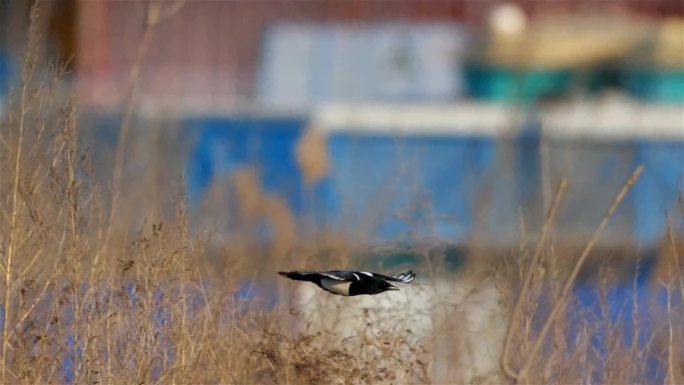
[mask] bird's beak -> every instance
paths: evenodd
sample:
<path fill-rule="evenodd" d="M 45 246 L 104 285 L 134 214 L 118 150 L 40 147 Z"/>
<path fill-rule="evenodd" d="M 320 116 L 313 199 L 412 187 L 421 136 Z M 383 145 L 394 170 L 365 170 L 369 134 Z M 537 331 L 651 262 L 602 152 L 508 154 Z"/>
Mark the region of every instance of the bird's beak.
<path fill-rule="evenodd" d="M 399 288 L 395 286 L 391 285 L 388 287 L 388 290 L 399 290 Z"/>

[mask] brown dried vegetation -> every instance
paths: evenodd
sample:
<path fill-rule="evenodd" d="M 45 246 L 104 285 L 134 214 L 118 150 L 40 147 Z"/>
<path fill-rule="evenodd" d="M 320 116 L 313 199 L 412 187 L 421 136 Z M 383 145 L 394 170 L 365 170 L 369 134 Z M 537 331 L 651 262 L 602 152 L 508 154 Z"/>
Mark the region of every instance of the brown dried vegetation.
<path fill-rule="evenodd" d="M 23 68 L 21 87 L 15 90 L 0 133 L 0 282 L 3 311 L 0 383 L 97 383 L 346 384 L 405 384 L 460 381 L 433 377 L 435 362 L 459 358 L 465 352 L 439 352 L 431 342 L 464 332 L 463 315 L 445 319 L 432 333 L 434 337 L 409 343 L 410 330 L 398 328 L 381 333 L 360 333 L 355 341 L 340 340 L 334 330 L 314 330 L 311 323 L 298 326 L 299 312 L 285 304 L 267 307 L 267 298 L 242 298 L 237 294 L 244 279 L 272 282 L 275 269 L 296 264 L 289 255 L 326 255 L 322 258 L 297 258 L 297 266 L 340 266 L 356 247 L 331 236 L 314 243 L 297 242 L 293 216 L 278 198 L 263 193 L 250 172 L 238 173 L 235 191 L 239 226 L 247 226 L 255 216 L 265 216 L 279 224 L 281 237 L 265 250 L 248 241 L 227 247 L 215 241 L 213 232 L 190 233 L 180 176 L 175 189 L 157 189 L 159 178 L 136 179 L 124 173 L 126 138 L 120 141 L 113 184 L 101 183 L 100 171 L 81 142 L 76 108 L 70 99 L 59 96 L 61 69 L 43 65 L 38 49 L 40 37 L 34 9 L 30 45 Z M 574 342 L 566 340 L 570 305 L 575 301 L 569 291 L 593 246 L 594 238 L 567 269 L 558 267 L 564 260 L 548 238 L 564 188 L 561 184 L 537 245 L 531 250 L 523 238 L 518 254 L 496 265 L 495 279 L 503 314 L 511 319 L 499 370 L 471 379 L 475 383 L 589 383 L 595 370 L 601 369 L 604 383 L 631 383 L 649 379 L 642 361 L 646 354 L 655 353 L 664 363 L 666 383 L 681 383 L 684 376 L 682 337 L 684 330 L 681 304 L 669 299 L 684 296 L 682 243 L 671 230 L 664 248 L 657 282 L 668 290 L 668 313 L 655 321 L 657 325 L 644 348 L 621 343 L 623 328 L 610 322 L 608 303 L 603 304 L 602 314 L 582 319 Z M 597 353 L 590 342 L 598 329 L 605 329 L 606 353 Z M 604 264 L 597 275 L 604 295 L 615 269 Z M 542 329 L 535 328 L 545 293 L 553 300 L 542 313 Z M 595 368 L 597 355 L 608 355 L 602 368 Z M 136 210 L 123 210 L 127 203 L 135 203 Z M 432 280 L 431 266 L 423 269 Z M 313 181 L 321 170 L 311 170 Z"/>

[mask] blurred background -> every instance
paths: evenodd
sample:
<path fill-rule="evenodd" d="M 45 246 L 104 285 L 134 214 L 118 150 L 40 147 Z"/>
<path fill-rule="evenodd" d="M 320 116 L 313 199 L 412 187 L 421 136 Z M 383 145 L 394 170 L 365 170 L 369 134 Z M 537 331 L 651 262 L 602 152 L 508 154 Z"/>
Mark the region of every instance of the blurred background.
<path fill-rule="evenodd" d="M 226 243 L 244 235 L 246 225 L 257 242 L 275 242 L 285 252 L 294 242 L 332 231 L 363 244 L 386 242 L 472 244 L 506 248 L 517 247 L 522 226 L 530 235 L 539 229 L 558 179 L 568 177 L 571 184 L 555 240 L 572 246 L 587 239 L 630 172 L 639 164 L 645 165 L 644 175 L 617 213 L 601 242 L 655 251 L 664 239 L 668 215 L 678 232 L 682 227 L 676 199 L 684 184 L 684 12 L 678 0 L 547 1 L 417 0 L 353 0 L 99 1 L 55 0 L 40 2 L 48 57 L 64 63 L 70 72 L 62 88 L 75 95 L 87 144 L 105 152 L 117 146 L 120 127 L 127 126 L 126 188 L 148 179 L 153 150 L 162 142 L 174 149 L 162 166 L 183 171 L 194 229 L 213 229 Z M 31 3 L 23 0 L 0 1 L 0 101 L 18 83 Z M 144 216 L 134 205 L 129 210 Z M 104 165 L 113 162 L 103 154 Z"/>
<path fill-rule="evenodd" d="M 278 200 L 286 214 L 256 213 L 260 236 L 271 238 L 285 227 L 297 226 L 296 237 L 315 237 L 321 230 L 341 232 L 362 242 L 397 240 L 413 242 L 435 239 L 463 245 L 475 240 L 507 248 L 517 243 L 523 218 L 530 232 L 539 228 L 554 185 L 566 175 L 572 184 L 560 226 L 559 240 L 571 243 L 589 235 L 631 170 L 643 163 L 647 171 L 605 235 L 604 242 L 654 248 L 664 238 L 668 212 L 676 212 L 677 195 L 684 185 L 684 23 L 679 0 L 553 1 L 290 1 L 102 1 L 55 0 L 41 3 L 47 54 L 69 67 L 68 82 L 97 146 L 116 146 L 116 132 L 129 107 L 134 117 L 134 146 L 140 154 L 155 146 L 146 133 L 174 123 L 176 140 L 184 146 L 174 166 L 186 169 L 187 189 L 197 226 L 213 226 L 228 240 L 233 229 L 229 215 L 212 206 L 209 218 L 200 203 L 212 194 L 213 202 L 236 200 L 236 188 L 211 189 L 218 184 L 233 184 L 236 177 Z M 28 23 L 29 1 L 5 0 L 0 3 L 0 82 L 4 96 L 18 81 Z M 143 155 L 136 167 L 147 167 Z"/>
<path fill-rule="evenodd" d="M 608 318 L 630 325 L 632 313 L 654 311 L 656 321 L 637 325 L 645 330 L 662 323 L 672 301 L 681 309 L 682 299 L 658 286 L 655 297 L 647 296 L 649 278 L 658 277 L 658 256 L 674 254 L 684 239 L 684 9 L 680 0 L 504 0 L 137 0 L 123 1 L 39 0 L 41 53 L 67 71 L 52 90 L 58 98 L 73 98 L 78 110 L 79 145 L 93 153 L 94 178 L 103 184 L 102 203 L 116 214 L 110 216 L 136 232 L 185 205 L 193 234 L 209 234 L 215 248 L 205 253 L 224 264 L 215 291 L 232 290 L 222 279 L 239 275 L 238 299 L 267 298 L 266 307 L 275 308 L 279 293 L 273 270 L 310 267 L 400 269 L 417 268 L 420 281 L 459 271 L 466 259 L 512 257 L 521 266 L 541 228 L 557 184 L 566 176 L 570 182 L 548 250 L 566 273 L 630 174 L 641 164 L 645 171 L 617 210 L 583 272 L 598 275 L 601 261 L 632 260 L 621 280 L 599 295 L 596 283 L 573 285 L 576 309 L 598 309 L 604 293 L 611 306 Z M 442 339 L 437 315 L 428 312 L 454 293 L 454 281 L 482 288 L 467 315 L 468 328 L 495 329 L 494 338 L 483 331 L 476 338 L 486 371 L 497 367 L 505 316 L 500 300 L 502 282 L 484 282 L 477 275 L 436 280 L 404 299 L 431 315 L 417 322 L 421 333 Z M 4 121 L 21 85 L 21 70 L 27 47 L 31 1 L 0 0 L 0 116 Z M 665 381 L 662 358 L 649 355 L 645 384 Z M 451 359 L 437 347 L 436 370 L 448 371 Z M 667 265 L 661 275 L 682 282 L 681 272 Z M 563 279 L 540 272 L 541 277 L 555 285 Z M 49 79 L 53 71 L 46 65 L 37 79 Z M 601 333 L 595 332 L 590 343 L 601 347 Z M 381 309 L 371 299 L 358 306 Z M 310 319 L 320 313 L 315 306 L 308 309 Z M 447 303 L 449 312 L 460 312 L 458 305 Z M 462 304 L 469 294 L 454 294 Z M 540 285 L 544 297 L 553 293 Z M 404 315 L 416 315 L 402 305 Z"/>

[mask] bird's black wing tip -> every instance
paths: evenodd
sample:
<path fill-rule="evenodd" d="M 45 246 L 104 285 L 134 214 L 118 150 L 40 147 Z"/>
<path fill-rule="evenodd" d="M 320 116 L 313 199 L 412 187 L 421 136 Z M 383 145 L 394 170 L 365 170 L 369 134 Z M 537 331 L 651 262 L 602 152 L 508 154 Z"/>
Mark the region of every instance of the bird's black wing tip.
<path fill-rule="evenodd" d="M 287 272 L 282 271 L 278 271 L 277 273 L 282 276 L 287 277 L 288 277 L 289 273 Z"/>

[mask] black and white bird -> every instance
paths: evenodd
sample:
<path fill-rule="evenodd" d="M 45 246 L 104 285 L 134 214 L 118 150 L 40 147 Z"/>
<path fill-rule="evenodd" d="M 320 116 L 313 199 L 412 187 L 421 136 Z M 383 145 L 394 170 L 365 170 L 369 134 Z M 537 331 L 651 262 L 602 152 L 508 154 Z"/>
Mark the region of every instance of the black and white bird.
<path fill-rule="evenodd" d="M 386 291 L 398 290 L 400 289 L 389 282 L 410 283 L 415 279 L 415 273 L 410 270 L 406 272 L 390 276 L 370 272 L 358 271 L 340 271 L 340 270 L 320 272 L 297 270 L 288 272 L 278 272 L 278 274 L 293 280 L 312 282 L 321 288 L 333 294 L 345 296 L 370 295 L 382 293 Z"/>

